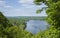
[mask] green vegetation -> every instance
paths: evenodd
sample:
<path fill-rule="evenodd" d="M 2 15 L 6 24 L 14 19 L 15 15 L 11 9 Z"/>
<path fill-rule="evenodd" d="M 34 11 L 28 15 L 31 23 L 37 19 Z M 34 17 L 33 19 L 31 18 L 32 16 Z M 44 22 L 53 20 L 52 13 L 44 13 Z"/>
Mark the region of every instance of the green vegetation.
<path fill-rule="evenodd" d="M 28 32 L 25 30 L 26 26 L 26 22 L 30 20 L 45 20 L 47 18 L 41 17 L 25 17 L 27 16 L 23 17 L 7 17 L 7 18 L 0 12 L 1 13 L 0 18 L 0 38 L 32 38 L 34 35 L 32 33 Z"/>
<path fill-rule="evenodd" d="M 47 7 L 44 7 L 44 8 L 40 9 L 41 11 L 40 12 L 43 11 L 45 8 L 47 15 L 49 16 L 47 17 L 47 21 L 51 25 L 49 29 L 47 29 L 46 31 L 44 31 L 44 33 L 41 32 L 40 35 L 38 34 L 38 36 L 36 36 L 36 38 L 60 38 L 59 36 L 60 36 L 60 11 L 59 10 L 60 10 L 60 0 L 36 0 L 34 1 L 35 4 L 40 5 L 41 3 L 44 3 Z M 41 34 L 41 33 L 43 33 Z M 40 37 L 41 36 L 41 37 Z"/>
<path fill-rule="evenodd" d="M 48 7 L 43 8 L 39 11 L 39 9 L 37 12 L 40 12 L 44 9 L 46 9 L 46 12 L 48 16 L 47 18 L 47 22 L 51 25 L 49 28 L 42 32 L 37 33 L 39 34 L 34 35 L 29 32 L 28 33 L 25 29 L 26 27 L 26 23 L 24 23 L 32 18 L 26 19 L 24 18 L 23 20 L 22 18 L 17 20 L 15 19 L 17 18 L 12 19 L 14 18 L 9 18 L 7 19 L 0 11 L 0 38 L 60 38 L 60 0 L 35 0 L 34 3 L 38 5 L 42 4 L 40 3 L 46 3 L 44 4 Z M 9 21 L 10 19 L 10 23 Z M 36 19 L 35 18 L 35 20 L 36 20 Z"/>
<path fill-rule="evenodd" d="M 12 26 L 14 25 L 10 24 L 6 17 L 0 12 L 0 38 L 14 38 L 14 36 L 16 36 L 18 28 L 16 27 L 18 26 Z"/>
<path fill-rule="evenodd" d="M 18 27 L 16 24 L 14 25 L 9 22 L 9 20 L 7 20 L 7 19 L 0 11 L 0 38 L 31 38 L 29 37 L 33 35 L 32 34 L 27 32 L 27 31 L 24 30 L 24 26 L 25 24 L 24 23 L 19 25 Z M 11 21 L 12 21 L 12 20 L 11 19 Z"/>

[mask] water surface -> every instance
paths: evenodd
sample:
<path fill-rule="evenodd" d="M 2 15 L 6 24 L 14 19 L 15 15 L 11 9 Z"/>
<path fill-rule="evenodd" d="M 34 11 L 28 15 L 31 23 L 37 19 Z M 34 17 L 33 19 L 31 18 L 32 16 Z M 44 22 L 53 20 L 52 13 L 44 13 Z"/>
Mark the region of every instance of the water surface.
<path fill-rule="evenodd" d="M 46 21 L 40 20 L 29 20 L 27 23 L 27 25 L 26 30 L 34 34 L 38 33 L 39 32 L 47 29 L 48 25 Z"/>

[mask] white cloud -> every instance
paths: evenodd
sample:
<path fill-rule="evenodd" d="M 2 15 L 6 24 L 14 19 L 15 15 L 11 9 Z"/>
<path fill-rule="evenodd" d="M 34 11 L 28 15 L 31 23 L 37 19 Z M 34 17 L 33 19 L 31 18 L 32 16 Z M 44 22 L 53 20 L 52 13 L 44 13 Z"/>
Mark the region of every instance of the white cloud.
<path fill-rule="evenodd" d="M 28 7 L 28 8 L 32 6 L 34 6 L 33 0 L 19 0 L 18 3 L 20 3 L 22 7 Z"/>
<path fill-rule="evenodd" d="M 8 8 L 9 6 L 9 8 L 13 6 L 7 5 L 6 1 L 0 0 L 0 7 L 4 7 Z"/>
<path fill-rule="evenodd" d="M 8 6 L 3 6 L 7 8 L 12 8 L 12 6 L 6 5 Z"/>
<path fill-rule="evenodd" d="M 20 3 L 22 7 L 28 7 L 26 8 L 35 7 L 39 7 L 37 8 L 41 7 L 39 8 L 45 7 L 47 6 L 43 4 L 38 6 L 33 3 L 34 0 L 19 0 L 18 3 Z"/>
<path fill-rule="evenodd" d="M 7 12 L 3 15 L 8 16 L 46 16 L 45 11 L 41 12 L 43 13 L 37 14 L 35 13 L 38 8 L 36 7 L 32 7 L 28 8 L 24 7 L 19 7 L 21 8 L 15 8 L 10 10 L 4 11 Z"/>
<path fill-rule="evenodd" d="M 26 3 L 24 4 L 28 3 L 32 3 L 34 1 L 32 0 L 19 0 L 19 3 Z"/>
<path fill-rule="evenodd" d="M 34 4 L 33 1 L 33 0 L 20 0 L 17 2 L 23 5 L 21 6 L 25 6 L 32 5 Z"/>
<path fill-rule="evenodd" d="M 0 7 L 5 6 L 6 2 L 5 4 L 5 1 L 2 1 L 0 0 Z"/>

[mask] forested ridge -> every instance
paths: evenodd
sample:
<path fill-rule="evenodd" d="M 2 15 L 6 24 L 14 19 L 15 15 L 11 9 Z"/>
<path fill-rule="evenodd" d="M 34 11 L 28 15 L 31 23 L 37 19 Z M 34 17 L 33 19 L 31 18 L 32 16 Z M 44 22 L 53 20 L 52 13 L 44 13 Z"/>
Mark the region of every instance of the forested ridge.
<path fill-rule="evenodd" d="M 15 26 L 9 22 L 9 21 L 2 13 L 1 11 L 0 14 L 0 38 L 60 38 L 60 0 L 35 0 L 34 3 L 38 5 L 41 5 L 39 4 L 43 3 L 48 7 L 41 8 L 43 9 L 40 9 L 37 11 L 40 12 L 45 9 L 46 11 L 47 16 L 48 15 L 46 19 L 48 20 L 46 20 L 50 25 L 51 26 L 47 29 L 43 31 L 38 33 L 38 34 L 35 35 L 31 33 L 26 31 L 24 28 L 25 26 L 24 27 L 25 23 L 20 24 L 19 26 L 15 25 Z M 41 11 L 39 11 L 39 10 L 40 10 Z"/>
<path fill-rule="evenodd" d="M 14 25 L 11 23 L 9 21 L 2 13 L 1 11 L 0 14 L 0 38 L 31 38 L 32 35 L 34 35 L 24 30 L 24 26 L 25 24 L 24 23 L 19 26 L 15 25 Z"/>

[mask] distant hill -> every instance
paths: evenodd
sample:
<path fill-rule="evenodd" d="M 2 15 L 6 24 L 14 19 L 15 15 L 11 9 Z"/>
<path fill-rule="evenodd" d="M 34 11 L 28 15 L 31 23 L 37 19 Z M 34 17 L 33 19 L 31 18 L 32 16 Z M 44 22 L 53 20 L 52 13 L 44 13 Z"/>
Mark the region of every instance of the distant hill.
<path fill-rule="evenodd" d="M 18 16 L 14 17 L 7 17 L 8 19 L 11 18 L 20 19 L 24 19 L 35 20 L 45 20 L 46 18 L 46 16 Z"/>

